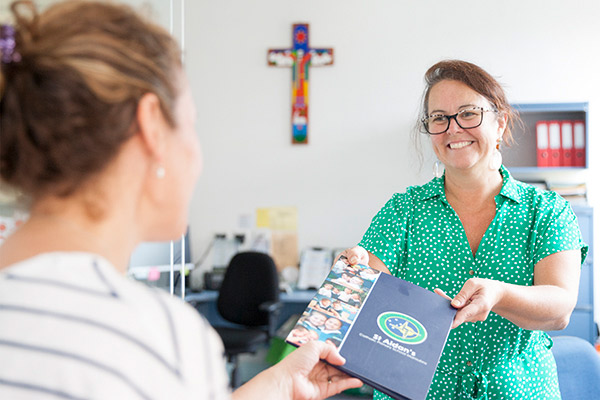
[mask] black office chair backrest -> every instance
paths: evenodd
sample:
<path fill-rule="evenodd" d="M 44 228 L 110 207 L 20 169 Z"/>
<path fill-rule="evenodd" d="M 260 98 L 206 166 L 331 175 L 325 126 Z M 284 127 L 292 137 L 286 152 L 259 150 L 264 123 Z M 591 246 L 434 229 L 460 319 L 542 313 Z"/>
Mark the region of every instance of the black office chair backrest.
<path fill-rule="evenodd" d="M 217 308 L 222 317 L 231 322 L 248 326 L 257 326 L 268 325 L 268 312 L 259 310 L 259 306 L 266 302 L 275 302 L 279 300 L 279 283 L 277 271 L 274 261 L 268 254 L 256 252 L 242 252 L 235 255 L 230 262 L 222 282 L 217 301 Z"/>

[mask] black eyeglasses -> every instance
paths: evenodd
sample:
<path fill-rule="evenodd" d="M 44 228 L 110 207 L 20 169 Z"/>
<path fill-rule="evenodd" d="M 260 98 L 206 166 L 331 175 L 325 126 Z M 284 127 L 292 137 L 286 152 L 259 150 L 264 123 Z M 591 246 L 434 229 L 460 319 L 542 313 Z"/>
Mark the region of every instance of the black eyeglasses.
<path fill-rule="evenodd" d="M 464 109 L 453 115 L 433 114 L 422 119 L 422 122 L 427 133 L 431 135 L 436 135 L 444 133 L 448 130 L 452 119 L 463 129 L 471 129 L 480 126 L 483 120 L 483 116 L 485 112 L 493 112 L 497 113 L 497 110 L 491 109 L 485 109 L 481 107 L 474 107 L 472 108 Z"/>

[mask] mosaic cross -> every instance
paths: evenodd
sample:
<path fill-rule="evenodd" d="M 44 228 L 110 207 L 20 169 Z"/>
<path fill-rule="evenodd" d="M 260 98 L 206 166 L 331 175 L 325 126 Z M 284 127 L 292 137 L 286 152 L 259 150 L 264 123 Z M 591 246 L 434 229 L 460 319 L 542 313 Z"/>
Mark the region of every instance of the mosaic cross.
<path fill-rule="evenodd" d="M 314 49 L 309 47 L 309 24 L 293 24 L 293 47 L 290 49 L 270 49 L 268 52 L 268 65 L 279 67 L 291 67 L 293 72 L 292 77 L 292 144 L 308 144 L 308 108 L 309 70 L 309 66 L 323 66 L 333 64 L 333 48 Z"/>

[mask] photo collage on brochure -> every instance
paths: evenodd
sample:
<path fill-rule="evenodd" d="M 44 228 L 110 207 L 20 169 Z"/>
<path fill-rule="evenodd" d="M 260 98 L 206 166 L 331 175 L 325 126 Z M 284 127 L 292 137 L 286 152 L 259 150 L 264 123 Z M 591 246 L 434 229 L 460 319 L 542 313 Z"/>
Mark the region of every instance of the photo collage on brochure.
<path fill-rule="evenodd" d="M 327 277 L 315 296 L 311 301 L 299 320 L 287 337 L 287 341 L 299 346 L 309 341 L 318 340 L 331 343 L 339 347 L 348 331 L 380 272 L 364 265 L 349 265 L 346 257 L 342 256 L 331 269 Z"/>

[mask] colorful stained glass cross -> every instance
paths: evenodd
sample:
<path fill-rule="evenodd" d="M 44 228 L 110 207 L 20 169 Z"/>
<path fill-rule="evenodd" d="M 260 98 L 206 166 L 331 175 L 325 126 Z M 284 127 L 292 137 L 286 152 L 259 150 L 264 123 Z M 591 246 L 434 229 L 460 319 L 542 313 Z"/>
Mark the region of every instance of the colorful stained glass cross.
<path fill-rule="evenodd" d="M 313 49 L 309 47 L 309 25 L 305 23 L 293 25 L 293 49 L 270 49 L 268 52 L 268 62 L 269 66 L 285 67 L 292 67 L 292 143 L 297 144 L 308 144 L 308 108 L 309 66 L 321 66 L 333 64 L 333 49 L 329 48 L 319 49 Z"/>

